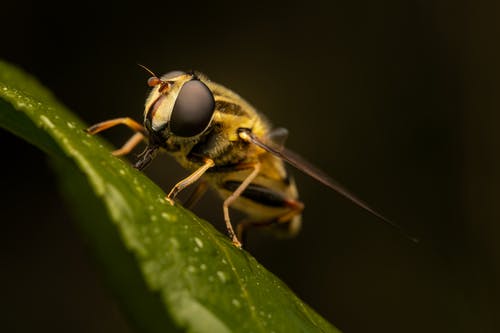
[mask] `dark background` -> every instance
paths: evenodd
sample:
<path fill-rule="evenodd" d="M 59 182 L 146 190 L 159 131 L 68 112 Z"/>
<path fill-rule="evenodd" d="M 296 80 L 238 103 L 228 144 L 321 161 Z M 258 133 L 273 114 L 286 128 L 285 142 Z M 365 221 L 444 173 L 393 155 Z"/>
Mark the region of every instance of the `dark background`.
<path fill-rule="evenodd" d="M 94 4 L 83 2 L 52 6 L 44 2 L 2 3 L 0 56 L 34 74 L 88 124 L 119 116 L 130 116 L 141 121 L 148 75 L 135 64 L 144 63 L 159 74 L 176 69 L 197 69 L 242 95 L 278 125 L 290 129 L 289 147 L 301 153 L 393 220 L 423 240 L 417 246 L 320 184 L 295 172 L 305 206 L 303 231 L 295 240 L 281 241 L 254 232 L 250 238 L 250 251 L 312 307 L 345 332 L 500 332 L 499 277 L 500 273 L 499 140 L 500 11 L 494 1 L 337 1 L 290 3 L 225 2 L 200 4 L 178 1 Z M 98 332 L 131 331 L 77 232 L 43 154 L 5 131 L 0 132 L 3 160 L 1 164 L 1 296 L 0 322 L 4 331 Z M 148 173 L 166 190 L 185 173 L 166 156 L 155 161 Z M 195 211 L 222 228 L 221 214 L 208 207 L 222 203 L 210 194 Z M 117 128 L 103 135 L 117 146 L 131 134 L 127 129 Z"/>

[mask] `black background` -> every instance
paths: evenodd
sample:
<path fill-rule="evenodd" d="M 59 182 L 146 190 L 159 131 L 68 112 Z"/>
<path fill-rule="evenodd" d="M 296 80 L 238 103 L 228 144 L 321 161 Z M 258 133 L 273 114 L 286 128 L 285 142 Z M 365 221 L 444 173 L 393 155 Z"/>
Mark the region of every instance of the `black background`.
<path fill-rule="evenodd" d="M 257 233 L 251 234 L 249 250 L 270 270 L 286 282 L 304 300 L 344 332 L 498 332 L 500 255 L 499 162 L 499 82 L 500 66 L 498 5 L 484 1 L 382 1 L 268 2 L 186 2 L 178 1 L 92 4 L 84 1 L 53 6 L 44 2 L 2 3 L 0 56 L 34 74 L 88 124 L 119 116 L 130 116 L 141 121 L 148 75 L 135 64 L 142 63 L 160 74 L 175 69 L 197 69 L 242 95 L 276 124 L 290 129 L 289 147 L 307 157 L 383 213 L 423 240 L 417 246 L 363 211 L 312 180 L 295 172 L 305 206 L 303 231 L 295 240 L 281 241 Z M 5 331 L 102 332 L 131 330 L 80 239 L 43 154 L 5 131 L 0 132 L 3 159 L 1 165 L 1 295 L 0 324 Z M 166 190 L 185 174 L 168 156 L 157 159 L 147 173 Z M 210 194 L 195 211 L 222 229 L 221 213 L 210 208 L 221 202 Z M 117 146 L 131 134 L 127 129 L 118 128 L 103 135 Z"/>

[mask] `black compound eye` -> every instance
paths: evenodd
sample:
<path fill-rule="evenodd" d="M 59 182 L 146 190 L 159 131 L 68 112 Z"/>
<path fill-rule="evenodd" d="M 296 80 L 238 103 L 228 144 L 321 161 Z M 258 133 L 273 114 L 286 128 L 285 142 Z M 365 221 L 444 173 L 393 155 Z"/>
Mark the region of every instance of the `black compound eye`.
<path fill-rule="evenodd" d="M 200 134 L 206 129 L 209 124 L 215 109 L 215 100 L 210 90 L 203 82 L 196 80 L 192 80 L 185 83 L 182 87 L 175 102 L 170 120 L 170 128 L 171 132 L 178 136 L 185 137 L 191 137 Z"/>

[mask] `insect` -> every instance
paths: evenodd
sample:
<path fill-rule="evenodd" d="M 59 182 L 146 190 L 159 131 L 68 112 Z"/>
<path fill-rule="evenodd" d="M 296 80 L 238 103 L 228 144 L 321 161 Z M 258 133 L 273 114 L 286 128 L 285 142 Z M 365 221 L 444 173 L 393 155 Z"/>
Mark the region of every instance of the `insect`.
<path fill-rule="evenodd" d="M 126 155 L 143 140 L 147 142 L 146 148 L 134 166 L 141 171 L 152 161 L 160 150 L 164 150 L 174 157 L 180 165 L 192 173 L 175 185 L 165 199 L 172 205 L 178 193 L 194 183 L 199 184 L 188 201 L 193 204 L 205 191 L 208 183 L 223 197 L 223 210 L 226 227 L 233 244 L 239 248 L 249 227 L 269 227 L 280 235 L 293 236 L 301 229 L 301 214 L 305 206 L 299 199 L 295 183 L 285 166 L 286 162 L 304 172 L 389 224 L 398 227 L 338 184 L 324 173 L 283 146 L 289 132 L 283 128 L 272 128 L 267 120 L 240 96 L 221 85 L 211 81 L 201 73 L 173 71 L 159 77 L 142 65 L 152 75 L 148 80 L 148 84 L 152 89 L 145 103 L 143 126 L 128 117 L 109 120 L 91 126 L 87 131 L 92 135 L 119 124 L 126 125 L 136 133 L 120 148 L 112 153 L 117 156 Z M 229 207 L 243 211 L 248 217 L 238 225 L 235 233 L 229 214 Z"/>

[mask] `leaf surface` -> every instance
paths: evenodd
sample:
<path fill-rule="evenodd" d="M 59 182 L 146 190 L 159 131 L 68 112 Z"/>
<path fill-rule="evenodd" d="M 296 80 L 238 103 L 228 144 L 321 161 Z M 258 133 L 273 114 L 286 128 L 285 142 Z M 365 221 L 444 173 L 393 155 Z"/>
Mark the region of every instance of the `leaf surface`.
<path fill-rule="evenodd" d="M 193 332 L 337 332 L 335 328 L 293 294 L 286 285 L 260 265 L 249 253 L 234 247 L 226 236 L 219 233 L 212 225 L 179 206 L 170 206 L 164 199 L 165 195 L 159 187 L 124 161 L 111 155 L 109 146 L 101 140 L 84 132 L 86 126 L 33 78 L 7 63 L 0 62 L 0 126 L 40 148 L 49 155 L 60 179 L 61 186 L 83 234 L 96 254 L 107 278 L 124 307 L 126 313 L 141 332 L 162 332 L 175 330 Z"/>

